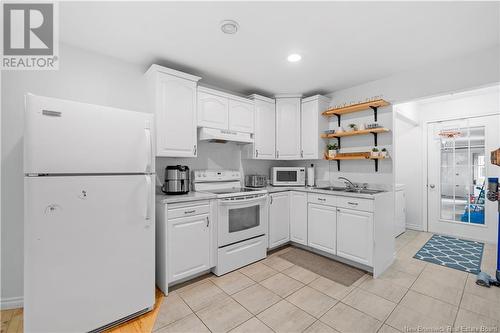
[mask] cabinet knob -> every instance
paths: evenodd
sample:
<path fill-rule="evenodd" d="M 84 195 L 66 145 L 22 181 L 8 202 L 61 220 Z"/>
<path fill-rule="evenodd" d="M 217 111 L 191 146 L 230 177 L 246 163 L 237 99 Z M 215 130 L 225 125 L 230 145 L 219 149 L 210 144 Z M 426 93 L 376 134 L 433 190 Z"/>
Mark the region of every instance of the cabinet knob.
<path fill-rule="evenodd" d="M 259 153 L 257 149 L 255 150 L 256 154 L 256 157 L 258 157 Z"/>
<path fill-rule="evenodd" d="M 193 153 L 195 156 L 197 152 L 197 148 L 196 143 L 193 148 Z"/>

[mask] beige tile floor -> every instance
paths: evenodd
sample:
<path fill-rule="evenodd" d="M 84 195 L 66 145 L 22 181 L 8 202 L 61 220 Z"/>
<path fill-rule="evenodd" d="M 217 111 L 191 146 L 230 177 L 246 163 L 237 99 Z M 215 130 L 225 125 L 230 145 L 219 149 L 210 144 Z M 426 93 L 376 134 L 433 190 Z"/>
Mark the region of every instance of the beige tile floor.
<path fill-rule="evenodd" d="M 367 273 L 351 286 L 346 287 L 295 265 L 277 256 L 288 248 L 275 252 L 266 259 L 221 277 L 211 275 L 171 292 L 162 306 L 154 329 L 155 333 L 180 332 L 340 332 L 385 332 L 449 332 L 453 329 L 465 332 L 500 332 L 500 288 L 493 287 L 488 289 L 476 285 L 474 275 L 417 260 L 412 257 L 430 237 L 429 233 L 408 231 L 396 239 L 397 256 L 393 265 L 377 280 Z M 491 274 L 495 271 L 496 251 L 493 245 L 486 245 L 481 269 Z"/>

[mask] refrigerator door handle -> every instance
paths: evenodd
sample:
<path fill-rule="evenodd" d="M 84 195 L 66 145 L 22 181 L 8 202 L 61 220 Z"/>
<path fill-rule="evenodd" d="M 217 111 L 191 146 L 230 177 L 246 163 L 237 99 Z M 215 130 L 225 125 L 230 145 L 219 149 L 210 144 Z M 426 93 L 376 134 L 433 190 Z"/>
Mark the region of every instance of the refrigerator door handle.
<path fill-rule="evenodd" d="M 145 127 L 145 132 L 147 148 L 147 158 L 146 169 L 146 173 L 150 173 L 151 171 L 152 157 L 153 159 L 152 152 L 152 144 L 151 131 L 149 127 L 149 121 L 146 128 Z"/>
<path fill-rule="evenodd" d="M 146 183 L 146 193 L 147 191 L 146 198 L 146 208 L 145 221 L 146 219 L 148 225 L 150 224 L 151 216 L 151 204 L 152 198 L 151 193 L 152 195 L 151 183 L 152 185 L 151 176 L 149 175 L 145 175 Z"/>

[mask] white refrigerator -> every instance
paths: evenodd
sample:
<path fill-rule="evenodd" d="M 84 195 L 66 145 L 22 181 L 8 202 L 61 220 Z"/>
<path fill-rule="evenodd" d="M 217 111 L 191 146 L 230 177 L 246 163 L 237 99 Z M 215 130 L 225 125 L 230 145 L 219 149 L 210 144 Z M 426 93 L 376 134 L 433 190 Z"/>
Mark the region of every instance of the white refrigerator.
<path fill-rule="evenodd" d="M 153 115 L 149 114 L 44 97 L 27 94 L 25 103 L 24 167 L 25 179 L 24 252 L 24 332 L 86 332 L 96 330 L 146 312 L 154 307 L 155 297 L 154 264 L 154 186 Z"/>

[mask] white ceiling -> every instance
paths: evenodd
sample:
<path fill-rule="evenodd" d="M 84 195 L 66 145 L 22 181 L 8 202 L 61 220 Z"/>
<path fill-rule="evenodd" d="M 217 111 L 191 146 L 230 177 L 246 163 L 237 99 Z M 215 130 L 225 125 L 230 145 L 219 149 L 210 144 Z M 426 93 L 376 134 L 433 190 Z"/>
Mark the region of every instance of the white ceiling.
<path fill-rule="evenodd" d="M 202 82 L 240 93 L 258 92 L 270 95 L 278 93 L 326 93 L 384 77 L 430 63 L 458 57 L 500 44 L 500 2 L 182 2 L 60 2 L 60 40 L 66 43 L 115 57 L 147 67 L 152 63 L 162 64 L 204 77 Z M 235 19 L 241 27 L 236 35 L 224 35 L 218 26 L 223 19 Z M 286 62 L 287 54 L 294 52 L 302 54 L 302 61 L 295 63 Z"/>

